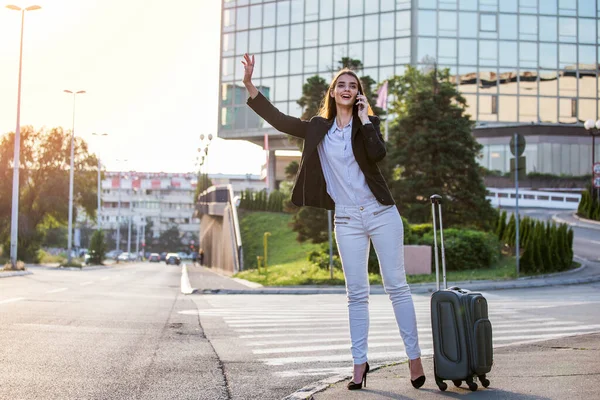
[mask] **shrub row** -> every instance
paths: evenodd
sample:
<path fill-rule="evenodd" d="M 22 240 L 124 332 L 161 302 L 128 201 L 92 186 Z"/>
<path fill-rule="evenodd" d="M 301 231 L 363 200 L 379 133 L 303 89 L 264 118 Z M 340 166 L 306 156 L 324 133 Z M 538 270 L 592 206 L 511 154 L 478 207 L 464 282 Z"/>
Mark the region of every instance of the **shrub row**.
<path fill-rule="evenodd" d="M 283 204 L 284 196 L 280 191 L 276 190 L 273 191 L 269 194 L 264 190 L 256 192 L 248 189 L 242 192 L 239 208 L 252 211 L 258 211 L 283 212 Z"/>
<path fill-rule="evenodd" d="M 526 216 L 519 219 L 520 270 L 525 273 L 538 273 L 562 271 L 571 268 L 573 260 L 573 231 L 565 224 L 556 225 L 555 223 L 535 220 Z M 499 216 L 496 229 L 497 237 L 508 251 L 515 255 L 516 249 L 516 219 L 513 213 L 507 223 L 507 212 L 503 211 Z"/>
<path fill-rule="evenodd" d="M 581 200 L 578 207 L 577 214 L 579 217 L 599 221 L 600 221 L 600 203 L 598 200 L 597 196 L 594 196 L 590 185 L 582 194 Z"/>

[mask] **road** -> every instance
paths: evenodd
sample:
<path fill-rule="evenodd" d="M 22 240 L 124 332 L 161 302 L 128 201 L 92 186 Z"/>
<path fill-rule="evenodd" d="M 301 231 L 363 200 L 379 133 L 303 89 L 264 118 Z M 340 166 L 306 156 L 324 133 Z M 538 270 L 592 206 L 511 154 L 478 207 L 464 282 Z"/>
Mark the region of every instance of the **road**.
<path fill-rule="evenodd" d="M 138 263 L 109 268 L 75 271 L 35 268 L 32 275 L 0 279 L 0 330 L 4 342 L 0 349 L 0 357 L 3 367 L 0 399 L 52 398 L 72 399 L 280 399 L 317 380 L 349 372 L 351 364 L 345 295 L 181 295 L 179 289 L 181 271 L 179 267 L 160 264 Z M 494 332 L 494 345 L 498 347 L 571 335 L 600 331 L 600 283 L 576 286 L 487 292 Z M 373 365 L 403 360 L 405 356 L 389 301 L 385 295 L 371 295 L 370 361 Z M 431 337 L 429 315 L 429 294 L 414 294 L 423 354 L 431 354 Z"/>

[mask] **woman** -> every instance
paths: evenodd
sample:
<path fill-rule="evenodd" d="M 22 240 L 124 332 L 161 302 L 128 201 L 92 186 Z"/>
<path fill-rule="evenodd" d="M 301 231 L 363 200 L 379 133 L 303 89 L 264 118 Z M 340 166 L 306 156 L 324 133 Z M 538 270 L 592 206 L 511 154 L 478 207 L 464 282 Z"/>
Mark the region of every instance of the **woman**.
<path fill-rule="evenodd" d="M 245 54 L 242 61 L 245 71 L 243 82 L 250 95 L 247 104 L 277 130 L 304 139 L 301 163 L 292 194 L 292 202 L 298 206 L 311 206 L 335 210 L 335 234 L 345 277 L 348 301 L 352 356 L 354 361 L 353 380 L 347 384 L 350 390 L 361 389 L 369 369 L 367 358 L 367 341 L 369 325 L 368 299 L 369 290 L 367 265 L 371 239 L 378 257 L 385 289 L 390 298 L 409 361 L 410 379 L 416 389 L 426 382 L 420 357 L 415 309 L 404 271 L 403 242 L 403 225 L 391 194 L 377 165 L 387 154 L 379 127 L 380 121 L 372 112 L 357 75 L 351 70 L 343 69 L 332 80 L 318 115 L 307 121 L 281 113 L 260 93 L 252 82 L 255 57 Z"/>

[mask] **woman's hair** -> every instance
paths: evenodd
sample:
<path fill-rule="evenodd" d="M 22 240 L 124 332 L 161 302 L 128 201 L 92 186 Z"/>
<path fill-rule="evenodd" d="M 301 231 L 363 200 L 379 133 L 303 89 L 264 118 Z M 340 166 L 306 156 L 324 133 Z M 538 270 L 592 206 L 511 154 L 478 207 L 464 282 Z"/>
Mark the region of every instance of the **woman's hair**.
<path fill-rule="evenodd" d="M 331 82 L 327 91 L 321 103 L 321 106 L 317 113 L 317 115 L 329 120 L 334 118 L 337 114 L 335 98 L 330 97 L 330 93 L 334 91 L 337 84 L 338 79 L 343 75 L 348 75 L 352 76 L 356 79 L 358 86 L 358 91 L 364 95 L 365 93 L 363 89 L 361 81 L 354 71 L 348 68 L 344 68 L 338 72 Z M 371 108 L 369 104 L 368 111 L 368 115 L 374 115 L 372 108 Z M 353 114 L 356 114 L 356 108 L 353 110 Z"/>

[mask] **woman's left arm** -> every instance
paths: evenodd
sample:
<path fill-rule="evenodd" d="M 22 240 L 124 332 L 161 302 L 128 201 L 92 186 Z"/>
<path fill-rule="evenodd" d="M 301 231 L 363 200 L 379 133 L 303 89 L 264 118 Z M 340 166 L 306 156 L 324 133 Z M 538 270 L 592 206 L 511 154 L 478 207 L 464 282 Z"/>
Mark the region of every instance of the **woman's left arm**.
<path fill-rule="evenodd" d="M 380 162 L 386 155 L 386 147 L 380 129 L 380 121 L 378 117 L 374 116 L 369 116 L 370 123 L 362 124 L 362 121 L 359 129 L 363 135 L 365 147 L 368 159 L 374 162 Z"/>

